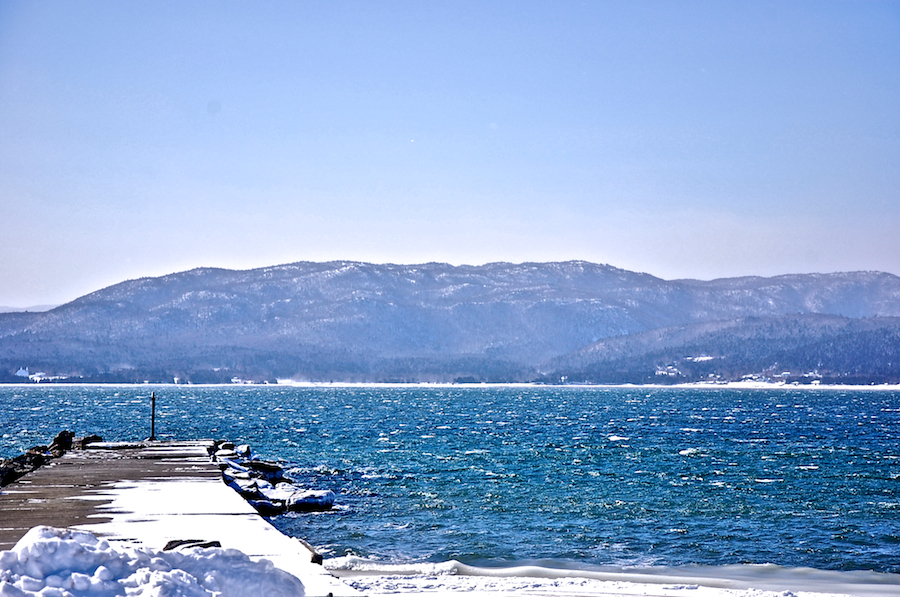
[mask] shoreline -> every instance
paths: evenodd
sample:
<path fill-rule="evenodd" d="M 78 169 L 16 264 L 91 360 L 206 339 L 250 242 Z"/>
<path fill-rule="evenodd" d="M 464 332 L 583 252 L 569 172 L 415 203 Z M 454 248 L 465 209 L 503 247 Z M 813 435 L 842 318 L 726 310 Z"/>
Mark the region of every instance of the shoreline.
<path fill-rule="evenodd" d="M 771 390 L 785 389 L 808 390 L 841 390 L 900 391 L 900 384 L 806 384 L 779 382 L 743 381 L 727 382 L 693 382 L 681 384 L 548 384 L 525 382 L 487 382 L 483 383 L 417 382 L 305 382 L 278 379 L 278 383 L 232 383 L 188 384 L 165 382 L 150 382 L 138 383 L 116 382 L 105 383 L 89 382 L 0 382 L 0 387 L 42 388 L 63 387 L 143 387 L 154 388 L 158 387 L 173 388 L 261 388 L 265 387 L 282 388 L 290 387 L 303 388 L 445 388 L 539 388 L 606 389 L 748 389 Z"/>

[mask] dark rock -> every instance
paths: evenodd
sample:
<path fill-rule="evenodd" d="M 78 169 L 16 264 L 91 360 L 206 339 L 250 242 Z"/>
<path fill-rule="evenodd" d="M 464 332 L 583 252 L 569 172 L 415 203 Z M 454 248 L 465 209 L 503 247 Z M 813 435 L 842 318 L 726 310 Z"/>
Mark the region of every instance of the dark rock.
<path fill-rule="evenodd" d="M 49 451 L 56 457 L 62 456 L 66 452 L 72 448 L 74 433 L 65 429 L 57 435 L 49 447 Z"/>
<path fill-rule="evenodd" d="M 178 548 L 191 548 L 195 547 L 206 548 L 221 548 L 221 543 L 218 541 L 207 541 L 192 539 L 183 539 L 179 540 L 171 540 L 164 546 L 163 551 L 169 551 Z"/>
<path fill-rule="evenodd" d="M 18 472 L 12 459 L 5 459 L 0 462 L 0 487 L 5 486 L 17 479 L 22 474 L 17 474 Z"/>
<path fill-rule="evenodd" d="M 225 482 L 227 485 L 237 492 L 244 498 L 248 500 L 253 499 L 259 499 L 262 497 L 258 489 L 254 480 L 249 480 L 234 479 L 234 480 Z"/>
<path fill-rule="evenodd" d="M 222 467 L 223 478 L 227 484 L 237 479 L 249 481 L 251 478 L 250 472 L 235 469 L 228 467 L 226 463 L 226 467 Z"/>
<path fill-rule="evenodd" d="M 80 449 L 85 449 L 89 444 L 94 443 L 98 443 L 103 441 L 102 437 L 96 434 L 92 434 L 81 438 L 77 438 L 73 443 Z"/>
<path fill-rule="evenodd" d="M 73 432 L 65 430 L 59 433 L 54 439 L 50 446 L 41 445 L 31 447 L 22 455 L 0 461 L 0 488 L 15 481 L 24 475 L 35 470 L 53 458 L 59 457 L 72 448 L 74 436 Z M 99 436 L 88 436 L 93 441 L 101 441 Z"/>
<path fill-rule="evenodd" d="M 332 509 L 336 495 L 331 490 L 298 490 L 289 499 L 287 503 L 288 510 L 300 512 L 323 511 Z"/>
<path fill-rule="evenodd" d="M 258 473 L 271 482 L 274 482 L 284 477 L 284 472 L 282 467 L 277 464 L 271 462 L 259 460 L 249 460 L 244 463 L 247 468 L 251 470 L 251 474 L 254 472 Z"/>
<path fill-rule="evenodd" d="M 234 450 L 228 449 L 223 448 L 216 451 L 213 457 L 217 460 L 233 460 L 239 457 Z"/>
<path fill-rule="evenodd" d="M 258 513 L 264 516 L 272 516 L 284 513 L 286 508 L 283 502 L 261 499 L 255 500 L 251 498 L 248 502 Z"/>
<path fill-rule="evenodd" d="M 44 452 L 36 450 L 33 448 L 28 450 L 25 454 L 9 459 L 4 460 L 0 466 L 0 486 L 5 486 L 17 480 L 26 474 L 35 470 L 44 464 L 49 458 Z"/>
<path fill-rule="evenodd" d="M 13 460 L 24 468 L 29 468 L 33 470 L 43 465 L 52 457 L 47 452 L 39 451 L 34 451 L 34 449 L 30 449 L 23 455 L 15 457 Z"/>

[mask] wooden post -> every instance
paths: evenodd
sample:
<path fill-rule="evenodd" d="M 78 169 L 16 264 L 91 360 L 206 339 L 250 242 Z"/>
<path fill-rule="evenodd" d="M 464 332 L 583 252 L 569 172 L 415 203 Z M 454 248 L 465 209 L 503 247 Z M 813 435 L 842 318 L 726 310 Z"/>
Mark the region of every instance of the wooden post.
<path fill-rule="evenodd" d="M 155 392 L 151 392 L 151 433 L 149 439 L 151 441 L 156 441 L 155 432 L 155 407 L 156 403 Z"/>

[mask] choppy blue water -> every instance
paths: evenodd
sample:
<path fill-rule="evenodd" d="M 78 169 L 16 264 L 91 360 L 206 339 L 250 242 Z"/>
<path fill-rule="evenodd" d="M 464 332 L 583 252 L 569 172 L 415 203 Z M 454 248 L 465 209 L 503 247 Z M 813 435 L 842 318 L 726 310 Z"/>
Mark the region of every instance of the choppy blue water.
<path fill-rule="evenodd" d="M 900 572 L 900 391 L 777 389 L 773 390 L 533 387 L 402 387 L 118 386 L 114 387 L 0 386 L 0 456 L 11 456 L 34 444 L 46 444 L 61 428 L 118 440 L 142 439 L 149 434 L 149 393 L 156 391 L 159 438 L 225 438 L 252 445 L 259 455 L 284 462 L 296 477 L 312 486 L 335 490 L 339 506 L 329 513 L 278 516 L 272 521 L 286 533 L 306 538 L 328 557 L 350 554 L 396 563 L 456 560 L 475 565 L 504 565 L 532 562 L 561 566 L 664 566 L 772 563 L 792 567 Z"/>

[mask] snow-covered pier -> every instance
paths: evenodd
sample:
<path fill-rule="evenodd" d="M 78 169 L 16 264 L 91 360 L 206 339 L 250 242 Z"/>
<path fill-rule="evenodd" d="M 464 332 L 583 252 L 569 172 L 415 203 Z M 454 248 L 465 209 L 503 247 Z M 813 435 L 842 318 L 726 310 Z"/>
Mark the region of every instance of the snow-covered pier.
<path fill-rule="evenodd" d="M 330 574 L 316 562 L 321 560 L 312 547 L 300 540 L 283 535 L 223 481 L 219 466 L 209 458 L 216 448 L 213 441 L 184 442 L 94 443 L 83 449 L 72 450 L 0 490 L 0 550 L 10 550 L 31 528 L 42 525 L 87 531 L 115 545 L 119 543 L 161 551 L 174 546 L 199 544 L 239 550 L 254 560 L 265 559 L 302 581 L 307 596 L 353 596 L 359 593 Z"/>

